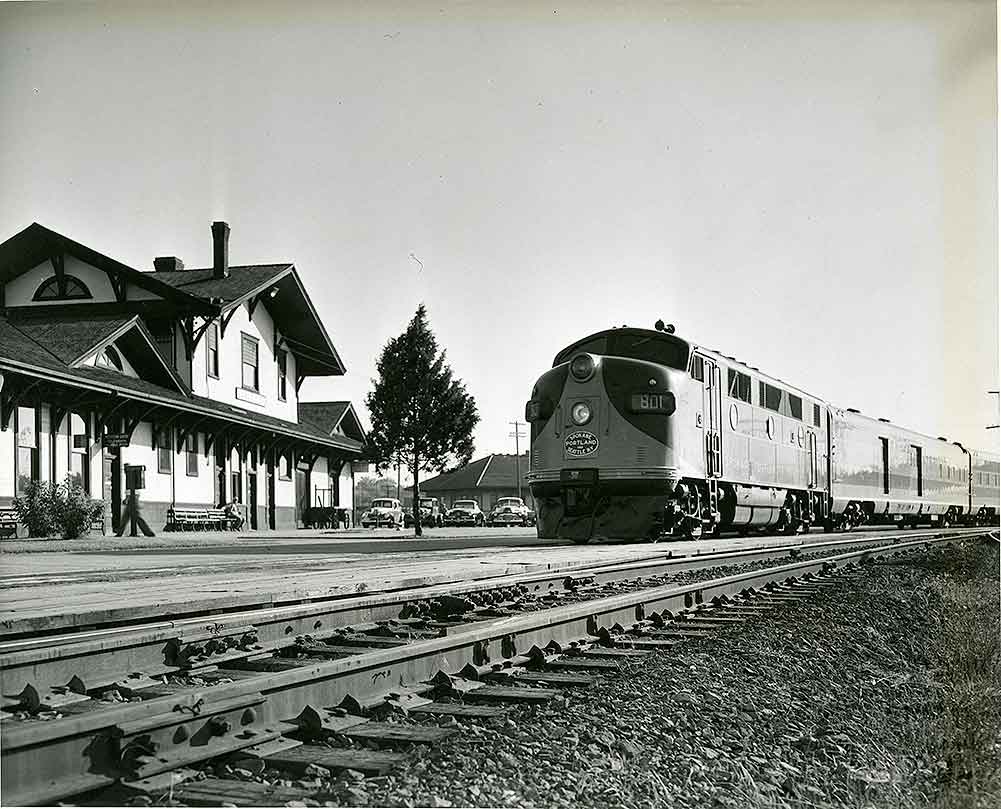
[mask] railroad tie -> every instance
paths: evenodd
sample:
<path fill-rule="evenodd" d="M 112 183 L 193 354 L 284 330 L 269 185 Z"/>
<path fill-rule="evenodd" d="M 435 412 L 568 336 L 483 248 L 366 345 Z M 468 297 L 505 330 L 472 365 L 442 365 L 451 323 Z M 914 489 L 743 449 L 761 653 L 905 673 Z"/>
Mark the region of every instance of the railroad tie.
<path fill-rule="evenodd" d="M 368 722 L 342 731 L 343 735 L 353 739 L 369 741 L 418 744 L 431 744 L 455 734 L 456 729 L 446 728 L 415 726 L 378 722 Z"/>
<path fill-rule="evenodd" d="M 640 658 L 646 656 L 648 652 L 642 649 L 599 647 L 593 647 L 580 653 L 583 658 L 608 658 L 617 659 Z"/>
<path fill-rule="evenodd" d="M 266 763 L 274 767 L 296 771 L 304 771 L 308 765 L 312 764 L 332 770 L 344 770 L 351 769 L 366 774 L 381 775 L 390 771 L 406 759 L 406 755 L 401 753 L 360 749 L 340 749 L 311 745 L 303 745 L 296 748 L 278 753 L 265 759 Z"/>
<path fill-rule="evenodd" d="M 594 679 L 588 676 L 570 673 L 523 671 L 514 673 L 496 672 L 484 675 L 483 680 L 488 682 L 499 683 L 522 683 L 534 685 L 546 685 L 568 687 L 590 687 L 595 683 Z"/>
<path fill-rule="evenodd" d="M 189 781 L 172 788 L 172 798 L 177 803 L 194 806 L 218 806 L 224 803 L 240 806 L 279 806 L 294 801 L 302 802 L 307 799 L 315 799 L 315 793 L 304 789 L 247 781 L 216 778 L 207 778 L 201 781 Z"/>
<path fill-rule="evenodd" d="M 579 657 L 569 657 L 564 659 L 546 661 L 544 665 L 545 670 L 591 671 L 595 672 L 616 673 L 621 670 L 621 665 L 613 660 L 591 659 L 583 659 Z"/>
<path fill-rule="evenodd" d="M 408 709 L 409 714 L 422 714 L 434 716 L 448 716 L 472 718 L 494 718 L 506 715 L 507 711 L 504 707 L 484 705 L 472 705 L 457 703 L 432 702 L 427 704 Z"/>
<path fill-rule="evenodd" d="M 558 695 L 556 689 L 508 686 L 483 686 L 463 693 L 463 699 L 478 701 L 482 700 L 505 702 L 544 703 Z"/>

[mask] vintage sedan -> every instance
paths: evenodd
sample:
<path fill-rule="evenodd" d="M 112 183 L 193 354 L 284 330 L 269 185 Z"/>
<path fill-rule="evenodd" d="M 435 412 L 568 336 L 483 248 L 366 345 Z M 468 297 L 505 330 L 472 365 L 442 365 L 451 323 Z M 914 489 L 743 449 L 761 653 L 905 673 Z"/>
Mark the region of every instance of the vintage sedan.
<path fill-rule="evenodd" d="M 444 509 L 439 499 L 435 497 L 429 497 L 421 496 L 419 502 L 419 506 L 421 518 L 421 525 L 425 527 L 440 527 L 444 525 Z M 413 515 L 411 509 L 407 509 L 404 515 L 405 527 L 413 527 Z"/>
<path fill-rule="evenodd" d="M 486 519 L 486 525 L 491 526 L 511 525 L 530 526 L 535 525 L 535 514 L 524 502 L 520 497 L 503 497 L 498 499 Z"/>
<path fill-rule="evenodd" d="M 361 520 L 362 527 L 369 528 L 385 527 L 396 528 L 402 528 L 404 524 L 404 513 L 399 500 L 392 498 L 380 498 L 372 501 L 370 508 L 363 513 Z"/>
<path fill-rule="evenodd" d="M 485 516 L 476 501 L 470 500 L 460 500 L 454 502 L 452 507 L 447 513 L 445 517 L 445 526 L 483 526 L 485 522 Z"/>

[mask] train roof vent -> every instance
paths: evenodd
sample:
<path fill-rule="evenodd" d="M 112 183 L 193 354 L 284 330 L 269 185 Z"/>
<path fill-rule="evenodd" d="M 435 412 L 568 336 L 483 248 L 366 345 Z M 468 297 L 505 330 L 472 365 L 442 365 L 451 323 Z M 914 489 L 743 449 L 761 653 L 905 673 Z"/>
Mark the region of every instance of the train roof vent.
<path fill-rule="evenodd" d="M 890 421 L 890 420 L 885 418 L 880 418 L 878 419 L 880 422 L 889 423 Z"/>
<path fill-rule="evenodd" d="M 854 408 L 847 408 L 847 412 L 859 414 L 860 412 L 858 409 Z"/>

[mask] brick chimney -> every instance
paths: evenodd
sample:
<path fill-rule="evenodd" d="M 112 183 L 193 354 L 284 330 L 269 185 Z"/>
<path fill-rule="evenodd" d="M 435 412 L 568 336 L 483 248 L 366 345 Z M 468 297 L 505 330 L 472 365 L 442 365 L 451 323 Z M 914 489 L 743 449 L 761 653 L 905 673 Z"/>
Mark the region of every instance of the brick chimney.
<path fill-rule="evenodd" d="M 228 241 L 230 229 L 226 222 L 218 221 L 212 223 L 212 227 L 214 250 L 213 277 L 219 279 L 229 277 L 228 250 Z"/>
<path fill-rule="evenodd" d="M 172 256 L 166 257 L 156 257 L 154 260 L 154 270 L 158 272 L 171 271 L 184 271 L 184 263 L 180 258 Z"/>

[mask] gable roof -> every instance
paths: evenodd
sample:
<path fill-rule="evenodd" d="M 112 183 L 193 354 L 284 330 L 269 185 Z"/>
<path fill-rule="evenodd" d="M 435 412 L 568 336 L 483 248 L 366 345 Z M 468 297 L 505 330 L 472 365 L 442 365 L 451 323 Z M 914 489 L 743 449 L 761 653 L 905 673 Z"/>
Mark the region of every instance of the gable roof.
<path fill-rule="evenodd" d="M 153 273 L 142 272 L 41 225 L 37 221 L 0 244 L 0 286 L 17 277 L 57 254 L 67 253 L 109 274 L 126 280 L 145 290 L 193 312 L 204 314 L 215 314 L 219 309 L 203 298 L 175 288 L 156 279 Z"/>
<path fill-rule="evenodd" d="M 89 358 L 114 343 L 132 365 L 145 371 L 155 383 L 188 394 L 190 390 L 173 367 L 167 363 L 138 315 L 127 316 L 97 315 L 82 318 L 69 315 L 52 313 L 39 309 L 8 324 L 46 350 L 62 363 L 70 367 L 79 367 Z"/>
<path fill-rule="evenodd" d="M 477 489 L 517 488 L 516 456 L 512 454 L 493 454 L 472 461 L 467 465 L 441 474 L 420 483 L 421 492 L 450 491 L 463 491 Z M 529 470 L 529 457 L 527 452 L 521 456 L 521 464 L 522 486 L 528 486 L 525 477 Z"/>
<path fill-rule="evenodd" d="M 216 278 L 213 269 L 192 269 L 165 271 L 154 271 L 154 277 L 172 287 L 206 299 L 218 298 L 225 304 L 237 303 L 284 276 L 294 268 L 290 262 L 277 264 L 247 265 L 229 266 L 230 274 L 223 278 Z"/>
<path fill-rule="evenodd" d="M 300 423 L 308 423 L 332 436 L 339 426 L 344 435 L 362 441 L 366 440 L 365 432 L 350 401 L 316 402 L 300 402 L 298 404 L 298 416 Z"/>
<path fill-rule="evenodd" d="M 72 387 L 115 395 L 152 405 L 183 411 L 192 415 L 247 426 L 324 446 L 329 449 L 342 450 L 353 456 L 360 455 L 363 442 L 344 436 L 333 436 L 309 424 L 296 424 L 230 404 L 195 395 L 185 390 L 174 390 L 149 380 L 127 376 L 109 369 L 87 365 L 71 366 L 34 340 L 6 317 L 0 316 L 0 370 Z M 135 325 L 141 329 L 141 322 Z"/>

